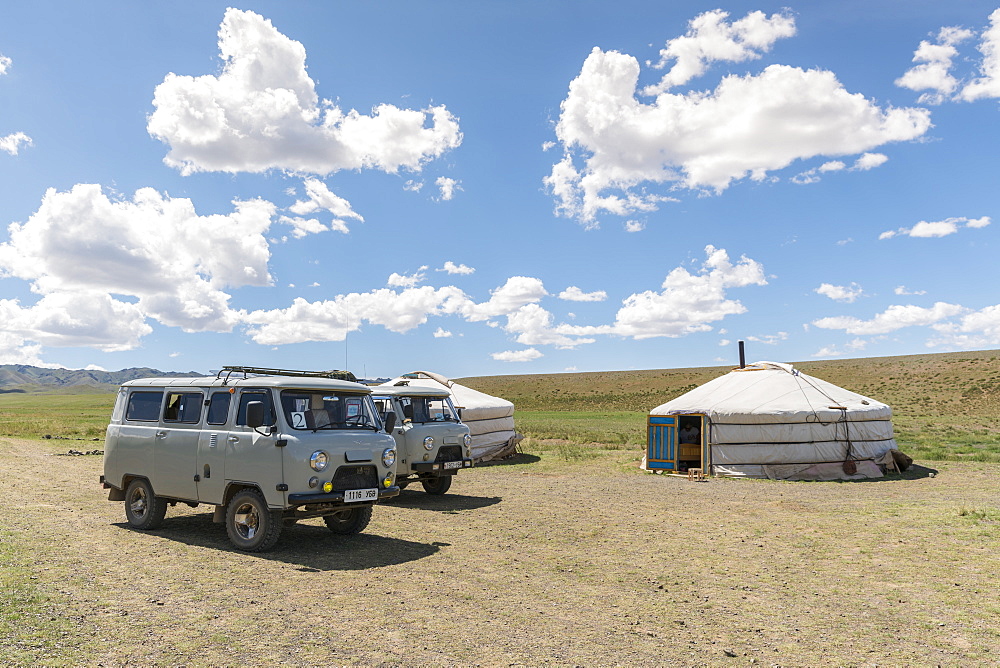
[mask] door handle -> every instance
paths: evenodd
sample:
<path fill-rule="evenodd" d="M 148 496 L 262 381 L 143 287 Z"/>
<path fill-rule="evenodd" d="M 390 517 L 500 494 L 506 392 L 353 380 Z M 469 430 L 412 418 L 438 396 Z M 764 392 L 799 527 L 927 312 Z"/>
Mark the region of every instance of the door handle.
<path fill-rule="evenodd" d="M 238 436 L 229 436 L 227 440 L 230 443 L 238 443 L 240 439 L 239 438 Z"/>
<path fill-rule="evenodd" d="M 165 431 L 157 431 L 154 436 L 158 439 L 163 439 L 167 437 L 167 432 Z"/>

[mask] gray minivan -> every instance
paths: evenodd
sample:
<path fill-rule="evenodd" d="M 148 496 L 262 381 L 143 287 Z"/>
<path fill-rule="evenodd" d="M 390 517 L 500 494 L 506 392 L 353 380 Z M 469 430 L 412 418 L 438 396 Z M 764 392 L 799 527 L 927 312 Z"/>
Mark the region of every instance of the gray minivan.
<path fill-rule="evenodd" d="M 120 387 L 105 439 L 103 486 L 109 490 L 109 501 L 124 501 L 127 522 L 136 529 L 154 529 L 162 523 L 168 504 L 214 505 L 213 521 L 225 523 L 230 540 L 237 549 L 254 552 L 267 550 L 275 544 L 285 523 L 320 516 L 334 533 L 354 534 L 367 528 L 374 503 L 398 495 L 395 444 L 376 410 L 368 387 L 333 376 L 343 372 L 313 372 L 226 366 L 213 378 L 154 378 L 129 381 Z"/>
<path fill-rule="evenodd" d="M 470 429 L 463 423 L 447 389 L 402 385 L 380 385 L 373 388 L 373 396 L 377 409 L 384 420 L 390 420 L 389 416 L 395 415 L 394 428 L 388 430 L 395 439 L 399 460 L 397 464 L 397 483 L 402 489 L 412 482 L 419 482 L 428 494 L 445 494 L 451 486 L 453 476 L 459 470 L 472 467 Z"/>

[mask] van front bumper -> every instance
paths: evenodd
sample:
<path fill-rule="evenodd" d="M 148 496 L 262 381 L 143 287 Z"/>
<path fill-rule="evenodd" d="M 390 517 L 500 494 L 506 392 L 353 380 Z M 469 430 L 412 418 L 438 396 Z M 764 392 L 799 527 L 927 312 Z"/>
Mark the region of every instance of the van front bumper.
<path fill-rule="evenodd" d="M 412 470 L 419 473 L 449 474 L 461 469 L 473 467 L 473 460 L 469 458 L 446 462 L 419 462 L 411 464 Z"/>
<path fill-rule="evenodd" d="M 294 506 L 313 504 L 358 505 L 367 505 L 364 501 L 344 502 L 345 495 L 343 491 L 338 491 L 327 493 L 287 494 L 287 504 Z M 379 489 L 378 501 L 395 497 L 400 494 L 400 488 L 394 485 L 390 487 Z"/>

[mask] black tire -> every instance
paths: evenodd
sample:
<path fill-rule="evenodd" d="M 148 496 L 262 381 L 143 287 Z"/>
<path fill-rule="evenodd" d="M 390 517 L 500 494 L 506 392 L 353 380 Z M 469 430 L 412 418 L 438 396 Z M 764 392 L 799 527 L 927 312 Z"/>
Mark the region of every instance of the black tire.
<path fill-rule="evenodd" d="M 436 495 L 443 495 L 449 490 L 452 483 L 453 475 L 443 475 L 435 478 L 425 479 L 421 481 L 426 493 Z"/>
<path fill-rule="evenodd" d="M 144 479 L 133 479 L 126 488 L 124 504 L 127 521 L 131 527 L 141 530 L 150 530 L 158 528 L 162 524 L 167 508 L 167 501 L 155 495 L 149 482 Z"/>
<path fill-rule="evenodd" d="M 364 506 L 344 509 L 333 514 L 324 516 L 323 519 L 329 529 L 334 533 L 344 535 L 360 533 L 367 527 L 371 519 L 372 513 L 372 506 Z"/>
<path fill-rule="evenodd" d="M 230 540 L 237 549 L 249 552 L 262 552 L 270 549 L 276 544 L 282 529 L 282 511 L 269 509 L 263 496 L 257 489 L 247 489 L 237 493 L 228 504 L 226 514 L 226 529 Z"/>

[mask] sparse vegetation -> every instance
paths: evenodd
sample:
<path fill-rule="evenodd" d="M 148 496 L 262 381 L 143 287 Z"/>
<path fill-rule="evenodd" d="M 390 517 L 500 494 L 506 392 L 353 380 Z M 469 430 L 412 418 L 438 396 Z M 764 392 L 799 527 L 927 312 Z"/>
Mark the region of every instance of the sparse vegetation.
<path fill-rule="evenodd" d="M 901 448 L 915 458 L 934 461 L 960 460 L 1000 463 L 1000 350 L 877 358 L 795 363 L 796 367 L 807 373 L 889 404 L 893 408 L 896 437 Z M 641 448 L 645 442 L 645 423 L 647 411 L 731 370 L 731 366 L 683 369 L 485 377 L 462 379 L 463 384 L 513 401 L 517 407 L 517 429 L 536 440 L 554 439 L 614 447 Z"/>
<path fill-rule="evenodd" d="M 469 385 L 516 401 L 518 428 L 527 435 L 516 458 L 462 472 L 449 494 L 438 498 L 408 489 L 396 502 L 378 506 L 367 533 L 346 538 L 333 535 L 316 519 L 287 528 L 277 549 L 265 556 L 234 552 L 207 507 L 171 506 L 162 529 L 146 533 L 125 528 L 121 503 L 109 503 L 99 485 L 100 456 L 62 456 L 75 445 L 41 438 L 102 435 L 114 395 L 0 395 L 0 432 L 29 438 L 0 438 L 0 468 L 8 473 L 0 504 L 13 511 L 0 514 L 0 661 L 5 665 L 654 665 L 994 665 L 1000 627 L 994 582 L 1000 545 L 998 414 L 990 379 L 1000 379 L 997 352 L 801 365 L 805 371 L 893 404 L 900 444 L 919 461 L 910 471 L 877 481 L 816 483 L 714 479 L 702 482 L 643 473 L 639 469 L 647 410 L 728 369 L 633 372 L 473 379 Z"/>

